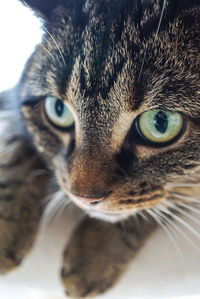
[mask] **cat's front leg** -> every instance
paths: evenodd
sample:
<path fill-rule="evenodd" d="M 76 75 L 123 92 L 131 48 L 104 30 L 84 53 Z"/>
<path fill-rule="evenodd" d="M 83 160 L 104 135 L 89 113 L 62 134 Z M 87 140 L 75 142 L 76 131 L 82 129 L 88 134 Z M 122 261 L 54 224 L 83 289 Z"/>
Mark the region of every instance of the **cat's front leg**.
<path fill-rule="evenodd" d="M 112 286 L 124 271 L 129 263 L 134 257 L 136 253 L 155 226 L 153 222 L 146 221 L 138 216 L 137 222 L 134 218 L 124 222 L 123 226 L 120 224 L 113 224 L 94 219 L 86 218 L 78 227 L 64 253 L 64 264 L 61 272 L 62 280 L 68 295 L 74 298 L 93 296 L 102 293 Z"/>
<path fill-rule="evenodd" d="M 24 142 L 22 138 L 18 136 L 13 136 L 6 140 L 1 140 L 0 157 L 0 275 L 19 265 L 23 258 L 32 246 L 36 233 L 42 209 L 42 205 L 39 201 L 44 195 L 45 185 L 47 181 L 47 177 L 43 175 L 38 176 L 38 169 L 41 169 L 41 161 L 31 148 L 27 146 L 27 142 Z"/>

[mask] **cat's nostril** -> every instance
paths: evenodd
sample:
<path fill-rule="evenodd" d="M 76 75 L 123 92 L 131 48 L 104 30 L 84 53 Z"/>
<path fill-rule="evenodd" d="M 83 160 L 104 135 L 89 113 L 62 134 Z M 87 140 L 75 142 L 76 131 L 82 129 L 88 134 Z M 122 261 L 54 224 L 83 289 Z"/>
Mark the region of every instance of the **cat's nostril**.
<path fill-rule="evenodd" d="M 95 201 L 93 202 L 89 203 L 94 206 L 98 204 L 100 201 Z"/>

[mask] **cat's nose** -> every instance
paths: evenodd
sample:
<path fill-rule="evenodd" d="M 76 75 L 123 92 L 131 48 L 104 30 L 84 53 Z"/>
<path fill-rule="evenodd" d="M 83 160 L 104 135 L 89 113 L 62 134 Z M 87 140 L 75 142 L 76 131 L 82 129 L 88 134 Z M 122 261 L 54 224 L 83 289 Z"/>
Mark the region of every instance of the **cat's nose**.
<path fill-rule="evenodd" d="M 102 201 L 112 190 L 112 179 L 113 167 L 111 162 L 109 158 L 104 154 L 98 154 L 94 157 L 91 155 L 86 155 L 85 153 L 81 155 L 76 154 L 76 155 L 69 165 L 69 175 L 68 173 L 69 181 L 69 188 L 70 192 L 76 196 L 81 200 L 86 202 L 86 201 L 90 203 Z"/>
<path fill-rule="evenodd" d="M 100 197 L 92 196 L 82 196 L 71 192 L 71 197 L 76 200 L 80 201 L 84 203 L 91 204 L 95 204 L 104 200 L 105 196 L 105 195 Z"/>

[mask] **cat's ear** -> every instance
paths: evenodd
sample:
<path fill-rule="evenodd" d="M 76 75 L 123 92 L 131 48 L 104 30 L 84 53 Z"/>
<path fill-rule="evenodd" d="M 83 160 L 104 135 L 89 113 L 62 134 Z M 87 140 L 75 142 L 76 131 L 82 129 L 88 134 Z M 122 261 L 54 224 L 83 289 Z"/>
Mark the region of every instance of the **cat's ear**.
<path fill-rule="evenodd" d="M 35 11 L 37 15 L 38 15 L 43 18 L 48 19 L 51 14 L 51 12 L 59 6 L 62 2 L 62 0 L 19 0 L 21 3 Z"/>

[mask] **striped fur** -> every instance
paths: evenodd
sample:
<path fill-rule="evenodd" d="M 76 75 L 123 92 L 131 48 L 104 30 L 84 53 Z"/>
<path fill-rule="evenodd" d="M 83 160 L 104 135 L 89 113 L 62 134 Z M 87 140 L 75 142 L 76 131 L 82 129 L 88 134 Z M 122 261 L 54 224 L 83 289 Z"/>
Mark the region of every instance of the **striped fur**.
<path fill-rule="evenodd" d="M 18 109 L 11 108 L 10 104 L 12 91 L 0 95 L 0 103 L 1 107 L 0 116 L 0 274 L 4 273 L 19 265 L 24 257 L 31 248 L 34 241 L 43 207 L 40 201 L 44 196 L 45 192 L 45 186 L 47 183 L 47 177 L 43 176 L 38 177 L 34 174 L 37 170 L 44 166 L 41 160 L 22 134 L 20 122 L 20 114 Z"/>
<path fill-rule="evenodd" d="M 64 253 L 63 266 L 61 273 L 63 283 L 67 293 L 76 298 L 96 295 L 105 291 L 115 283 L 155 227 L 155 220 L 159 225 L 171 224 L 173 218 L 184 224 L 178 214 L 188 215 L 185 209 L 196 209 L 191 205 L 199 201 L 200 150 L 200 86 L 199 82 L 200 74 L 200 4 L 198 0 L 47 0 L 29 0 L 21 2 L 33 9 L 37 15 L 43 18 L 45 33 L 41 44 L 37 46 L 26 67 L 15 93 L 14 110 L 0 113 L 14 122 L 6 135 L 4 129 L 0 152 L 0 272 L 6 271 L 19 263 L 33 242 L 41 212 L 40 201 L 44 194 L 48 180 L 45 176 L 35 177 L 34 172 L 41 167 L 51 169 L 59 185 L 61 197 L 58 207 L 65 205 L 65 195 L 71 192 L 86 197 L 104 196 L 104 200 L 95 204 L 84 204 L 72 198 L 88 215 L 79 225 Z M 177 111 L 183 114 L 186 123 L 184 133 L 172 143 L 161 147 L 153 147 L 140 140 L 139 136 L 134 135 L 134 121 L 142 112 L 156 108 Z M 75 130 L 71 132 L 64 132 L 53 127 L 44 113 L 44 98 L 49 95 L 59 98 L 69 106 L 75 116 Z M 4 106 L 10 107 L 4 95 L 0 102 L 0 110 Z M 197 232 L 190 228 L 193 234 L 197 237 Z M 124 221 L 123 227 L 119 221 Z M 21 106 L 21 112 L 17 109 Z"/>

